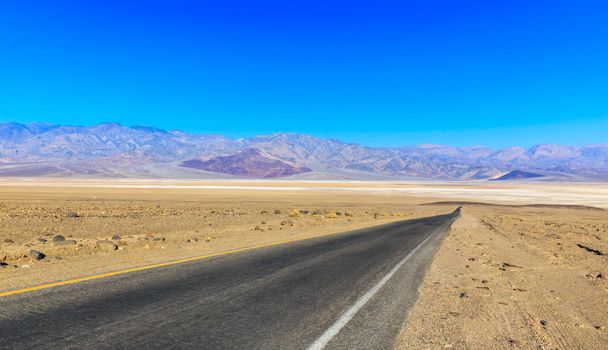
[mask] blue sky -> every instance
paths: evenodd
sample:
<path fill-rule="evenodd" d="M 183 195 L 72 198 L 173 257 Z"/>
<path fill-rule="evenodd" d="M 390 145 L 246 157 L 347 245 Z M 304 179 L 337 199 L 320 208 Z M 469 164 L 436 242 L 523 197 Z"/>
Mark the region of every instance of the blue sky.
<path fill-rule="evenodd" d="M 425 143 L 500 146 L 546 143 L 579 144 L 608 143 L 608 26 L 605 21 L 608 5 L 606 1 L 306 1 L 35 1 L 19 0 L 0 4 L 0 121 L 39 121 L 87 125 L 108 121 L 198 132 L 243 136 L 276 132 L 303 132 L 371 145 L 405 145 Z"/>

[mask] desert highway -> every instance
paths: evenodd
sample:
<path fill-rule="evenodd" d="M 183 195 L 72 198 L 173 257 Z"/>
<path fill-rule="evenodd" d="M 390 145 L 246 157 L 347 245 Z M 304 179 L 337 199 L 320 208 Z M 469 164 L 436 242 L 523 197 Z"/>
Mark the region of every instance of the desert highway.
<path fill-rule="evenodd" d="M 451 214 L 399 222 L 344 233 L 225 255 L 202 260 L 151 269 L 8 296 L 0 297 L 0 349 L 391 349 L 409 311 L 415 302 L 417 290 L 437 248 L 452 223 L 460 213 L 458 209 Z"/>

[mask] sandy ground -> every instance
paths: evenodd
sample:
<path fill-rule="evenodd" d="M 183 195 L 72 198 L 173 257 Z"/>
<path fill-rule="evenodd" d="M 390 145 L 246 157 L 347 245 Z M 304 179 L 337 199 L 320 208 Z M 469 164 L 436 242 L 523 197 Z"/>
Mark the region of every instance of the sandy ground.
<path fill-rule="evenodd" d="M 409 183 L 245 181 L 47 180 L 0 180 L 0 292 L 8 290 L 149 264 L 169 261 L 238 248 L 338 232 L 388 222 L 451 212 L 459 204 L 439 205 L 421 205 L 438 201 L 472 201 L 511 205 L 542 203 L 594 206 L 608 209 L 608 184 L 502 183 Z M 401 349 L 608 349 L 608 211 L 550 207 L 465 205 L 463 217 L 457 221 L 441 247 L 421 289 L 420 298 L 409 319 L 397 346 Z M 44 259 L 37 260 L 30 255 L 31 249 L 44 253 Z M 56 235 L 63 235 L 71 244 L 52 242 Z M 98 241 L 104 241 L 109 251 L 98 246 Z"/>
<path fill-rule="evenodd" d="M 0 186 L 0 292 L 121 269 L 181 259 L 234 249 L 349 230 L 398 220 L 439 214 L 451 210 L 446 207 L 419 207 L 421 199 L 407 199 L 389 194 L 330 191 L 264 191 L 240 189 L 122 188 L 90 186 L 80 182 L 73 184 L 52 183 L 50 187 L 25 183 L 15 186 Z M 33 250 L 43 253 L 45 257 L 39 261 L 29 253 Z M 53 242 L 57 235 L 63 236 L 67 242 Z M 100 240 L 105 246 L 97 246 Z"/>
<path fill-rule="evenodd" d="M 418 301 L 399 340 L 399 349 L 608 349 L 608 215 L 607 211 L 542 208 L 515 208 L 473 205 L 465 207 L 463 216 L 453 226 L 436 257 L 427 275 Z"/>

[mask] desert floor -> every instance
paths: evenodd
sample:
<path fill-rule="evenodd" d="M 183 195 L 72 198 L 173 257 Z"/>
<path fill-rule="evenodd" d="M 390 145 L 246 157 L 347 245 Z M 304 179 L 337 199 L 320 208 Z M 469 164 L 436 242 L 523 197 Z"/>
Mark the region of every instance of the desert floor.
<path fill-rule="evenodd" d="M 439 251 L 422 287 L 419 301 L 411 314 L 397 346 L 401 348 L 497 348 L 570 348 L 577 349 L 608 348 L 608 211 L 578 207 L 585 206 L 608 208 L 608 184 L 410 182 L 406 183 L 247 181 L 53 180 L 0 180 L 0 292 L 121 269 L 191 257 L 239 248 L 315 236 L 394 221 L 446 213 L 464 203 L 464 214 L 454 225 Z M 57 234 L 65 237 L 65 242 L 53 242 Z M 38 261 L 32 250 L 42 253 L 46 256 Z M 482 202 L 502 205 L 485 205 L 459 202 Z M 536 208 L 529 204 L 546 204 Z"/>

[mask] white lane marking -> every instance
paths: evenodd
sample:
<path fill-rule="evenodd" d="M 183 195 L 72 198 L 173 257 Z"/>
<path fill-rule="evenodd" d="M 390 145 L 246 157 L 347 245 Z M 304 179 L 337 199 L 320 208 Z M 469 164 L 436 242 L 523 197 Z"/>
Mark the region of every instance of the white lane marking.
<path fill-rule="evenodd" d="M 331 326 L 314 342 L 306 350 L 322 350 L 356 314 L 392 277 L 415 253 L 418 249 L 424 245 L 439 229 L 443 228 L 442 224 L 409 253 L 386 275 L 373 287 L 352 305 L 349 309 L 345 311 L 337 321 Z"/>

